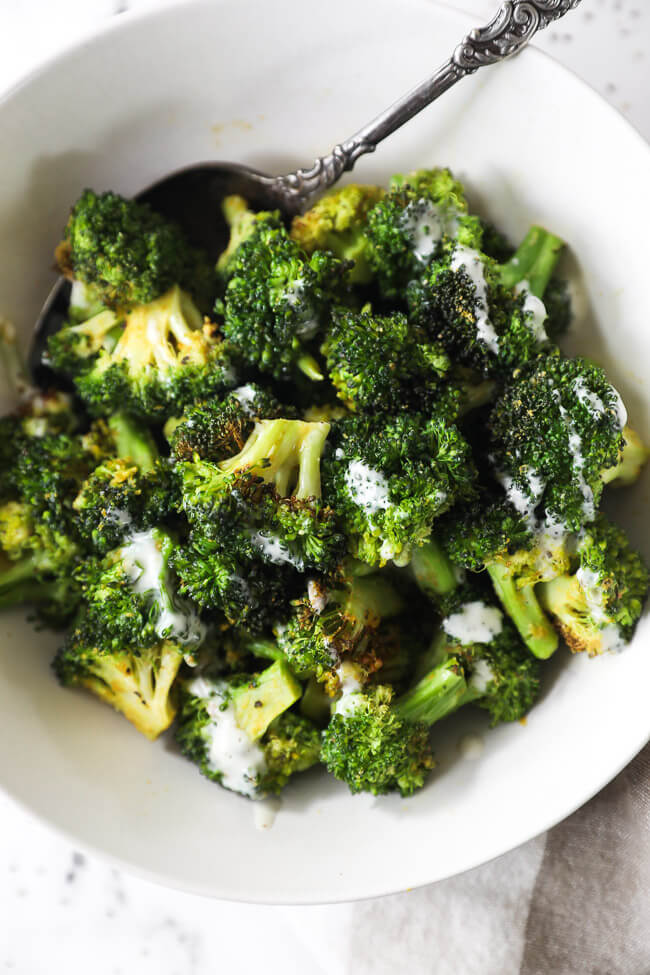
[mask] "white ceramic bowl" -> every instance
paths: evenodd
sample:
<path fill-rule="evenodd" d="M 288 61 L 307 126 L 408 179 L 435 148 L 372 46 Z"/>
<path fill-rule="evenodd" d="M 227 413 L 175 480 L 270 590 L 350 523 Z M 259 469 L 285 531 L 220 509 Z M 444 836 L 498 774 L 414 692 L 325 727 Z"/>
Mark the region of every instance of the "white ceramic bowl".
<path fill-rule="evenodd" d="M 48 669 L 56 638 L 37 633 L 18 615 L 0 617 L 0 782 L 10 794 L 79 843 L 147 876 L 170 885 L 218 897 L 261 902 L 325 902 L 382 894 L 445 878 L 495 857 L 557 822 L 594 794 L 628 762 L 650 737 L 648 618 L 625 653 L 594 660 L 556 655 L 542 699 L 526 722 L 486 733 L 484 754 L 476 761 L 460 760 L 456 742 L 470 729 L 484 731 L 482 716 L 460 714 L 436 735 L 439 766 L 426 789 L 412 799 L 355 797 L 330 777 L 308 773 L 288 791 L 272 831 L 255 831 L 251 803 L 208 782 L 164 740 L 150 745 L 121 717 L 87 695 L 59 689 Z M 26 342 L 39 306 L 52 281 L 51 256 L 72 201 L 85 185 L 131 194 L 173 168 L 209 157 L 240 160 L 274 172 L 310 162 L 437 66 L 471 25 L 465 17 L 425 0 L 331 0 L 327 3 L 197 1 L 120 20 L 36 72 L 0 103 L 0 307 L 17 322 Z M 641 432 L 649 438 L 647 291 L 650 151 L 638 135 L 593 92 L 548 58 L 530 49 L 520 58 L 467 80 L 358 166 L 357 179 L 373 181 L 416 166 L 448 164 L 467 181 L 476 204 L 516 238 L 534 220 L 565 236 L 572 249 L 570 268 L 582 297 L 571 346 L 605 363 Z M 648 479 L 617 500 L 621 520 L 648 554 Z"/>

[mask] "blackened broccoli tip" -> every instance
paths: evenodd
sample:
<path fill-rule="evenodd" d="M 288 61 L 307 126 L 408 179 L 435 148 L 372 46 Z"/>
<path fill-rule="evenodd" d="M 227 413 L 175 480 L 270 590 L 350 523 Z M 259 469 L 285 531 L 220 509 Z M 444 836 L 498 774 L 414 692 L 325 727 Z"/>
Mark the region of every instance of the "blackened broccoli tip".
<path fill-rule="evenodd" d="M 172 688 L 183 659 L 183 649 L 175 643 L 165 640 L 145 648 L 115 649 L 99 648 L 92 640 L 88 641 L 74 631 L 53 660 L 53 670 L 63 686 L 82 686 L 119 711 L 146 737 L 153 740 L 170 726 L 175 716 Z"/>
<path fill-rule="evenodd" d="M 71 211 L 62 242 L 57 249 L 56 257 L 60 270 L 68 277 L 79 280 L 90 286 L 105 305 L 124 310 L 138 304 L 147 304 L 157 299 L 176 284 L 189 291 L 202 308 L 207 308 L 214 291 L 214 274 L 205 255 L 191 247 L 181 229 L 158 214 L 146 204 L 126 199 L 112 192 L 98 194 L 88 189 L 81 196 Z"/>
<path fill-rule="evenodd" d="M 358 691 L 343 697 L 323 734 L 321 752 L 321 759 L 331 773 L 346 784 L 352 793 L 367 792 L 377 795 L 398 791 L 404 796 L 410 795 L 422 787 L 434 763 L 427 728 L 424 724 L 402 720 L 392 705 L 393 693 L 389 685 L 377 685 L 364 692 Z"/>
<path fill-rule="evenodd" d="M 555 621 L 562 636 L 573 652 L 585 651 L 592 656 L 608 650 L 619 650 L 631 639 L 642 612 L 648 589 L 649 577 L 647 568 L 640 555 L 631 545 L 624 531 L 610 522 L 602 514 L 578 537 L 573 569 L 540 584 L 537 589 L 541 601 Z"/>
<path fill-rule="evenodd" d="M 304 214 L 294 217 L 291 228 L 291 238 L 297 242 L 308 255 L 319 249 L 330 251 L 339 259 L 354 263 L 347 275 L 351 284 L 366 284 L 373 278 L 368 259 L 369 242 L 365 232 L 366 223 L 369 210 L 384 197 L 385 191 L 378 186 L 352 184 L 329 192 Z"/>
<path fill-rule="evenodd" d="M 286 621 L 275 626 L 278 643 L 294 671 L 301 677 L 313 676 L 320 680 L 327 681 L 335 691 L 338 687 L 337 669 L 344 658 L 360 660 L 372 670 L 382 667 L 382 651 L 389 648 L 380 635 L 381 623 L 400 614 L 405 607 L 404 601 L 387 579 L 377 574 L 365 576 L 343 576 L 330 584 L 314 579 L 309 581 L 307 595 L 294 603 L 292 614 Z"/>
<path fill-rule="evenodd" d="M 488 421 L 494 469 L 512 480 L 513 487 L 556 523 L 562 524 L 571 532 L 594 519 L 603 489 L 603 473 L 618 464 L 624 444 L 623 429 L 627 418 L 620 397 L 600 367 L 582 358 L 565 358 L 557 350 L 536 359 L 507 385 L 493 407 Z"/>
<path fill-rule="evenodd" d="M 398 313 L 390 315 L 375 315 L 363 309 L 361 312 L 343 311 L 334 314 L 321 349 L 326 361 L 329 378 L 337 390 L 337 396 L 352 410 L 375 410 L 378 403 L 386 412 L 396 412 L 412 407 L 423 408 L 439 396 L 441 383 L 450 366 L 449 358 L 441 347 L 432 343 L 410 325 L 405 315 Z"/>

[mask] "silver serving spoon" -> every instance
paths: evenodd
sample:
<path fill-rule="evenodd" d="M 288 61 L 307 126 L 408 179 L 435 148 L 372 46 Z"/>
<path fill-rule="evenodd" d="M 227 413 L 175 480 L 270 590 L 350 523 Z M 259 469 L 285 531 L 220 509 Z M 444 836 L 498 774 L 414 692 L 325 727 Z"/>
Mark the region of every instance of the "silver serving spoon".
<path fill-rule="evenodd" d="M 195 245 L 204 247 L 215 260 L 227 243 L 228 231 L 221 210 L 223 197 L 234 192 L 242 195 L 256 209 L 279 209 L 288 217 L 305 211 L 313 200 L 335 184 L 344 172 L 351 170 L 359 156 L 374 151 L 377 145 L 464 77 L 475 72 L 481 67 L 501 61 L 519 52 L 537 32 L 579 5 L 580 0 L 505 0 L 490 23 L 469 33 L 456 48 L 451 57 L 428 79 L 412 90 L 352 136 L 336 146 L 328 155 L 318 158 L 310 168 L 297 170 L 287 175 L 270 176 L 245 166 L 224 162 L 201 163 L 180 170 L 164 178 L 139 194 L 137 199 L 148 203 L 160 213 L 180 224 Z M 37 321 L 28 361 L 36 381 L 52 379 L 43 372 L 42 353 L 48 336 L 58 330 L 66 317 L 70 285 L 61 278 L 50 292 Z"/>

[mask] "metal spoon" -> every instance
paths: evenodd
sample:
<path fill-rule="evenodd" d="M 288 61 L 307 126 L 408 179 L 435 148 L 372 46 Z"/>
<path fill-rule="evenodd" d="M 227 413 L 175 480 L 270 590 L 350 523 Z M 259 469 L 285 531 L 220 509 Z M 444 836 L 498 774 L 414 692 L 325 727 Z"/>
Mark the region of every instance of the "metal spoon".
<path fill-rule="evenodd" d="M 171 174 L 140 193 L 137 198 L 182 226 L 193 244 L 204 247 L 215 260 L 227 242 L 228 232 L 221 210 L 223 196 L 234 193 L 242 194 L 255 209 L 280 209 L 288 217 L 304 211 L 316 197 L 335 184 L 344 172 L 351 170 L 359 156 L 374 151 L 377 145 L 464 77 L 475 72 L 481 67 L 501 61 L 519 52 L 537 32 L 579 5 L 580 0 L 505 0 L 489 24 L 471 31 L 456 48 L 452 55 L 434 74 L 345 141 L 335 146 L 331 153 L 317 159 L 311 167 L 280 176 L 270 176 L 242 165 L 220 162 L 193 165 Z M 42 363 L 42 353 L 48 337 L 60 328 L 67 315 L 70 285 L 61 278 L 50 293 L 37 320 L 28 362 L 36 381 L 52 378 Z"/>

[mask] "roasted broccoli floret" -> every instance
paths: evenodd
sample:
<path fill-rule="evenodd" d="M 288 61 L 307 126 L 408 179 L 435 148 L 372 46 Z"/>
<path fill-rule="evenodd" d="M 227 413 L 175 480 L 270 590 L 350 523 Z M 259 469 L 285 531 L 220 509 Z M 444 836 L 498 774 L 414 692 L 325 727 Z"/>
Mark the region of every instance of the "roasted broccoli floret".
<path fill-rule="evenodd" d="M 169 640 L 186 648 L 189 656 L 198 648 L 205 636 L 206 630 L 194 607 L 178 595 L 170 560 L 177 545 L 170 535 L 158 528 L 144 532 L 137 532 L 129 536 L 121 547 L 100 558 L 88 559 L 77 571 L 76 576 L 81 583 L 85 610 L 82 623 L 76 625 L 80 640 L 86 644 L 96 644 L 103 649 L 124 651 L 144 648 L 162 640 Z"/>
<path fill-rule="evenodd" d="M 74 612 L 80 596 L 79 588 L 73 578 L 73 571 L 80 555 L 78 546 L 70 536 L 53 528 L 26 503 L 18 501 L 7 501 L 0 505 L 0 608 L 7 608 L 26 603 L 35 604 L 40 616 L 51 625 L 57 627 L 64 624 Z"/>
<path fill-rule="evenodd" d="M 381 622 L 399 614 L 405 607 L 404 601 L 385 577 L 378 574 L 356 575 L 348 569 L 348 573 L 330 584 L 315 579 L 309 580 L 307 595 L 294 603 L 291 617 L 276 626 L 277 641 L 291 667 L 299 677 L 315 676 L 319 680 L 331 681 L 334 691 L 338 686 L 337 669 L 344 657 L 355 659 L 367 671 L 373 672 L 382 666 L 382 650 L 390 651 L 389 635 L 382 630 Z"/>
<path fill-rule="evenodd" d="M 422 274 L 441 249 L 444 240 L 457 239 L 467 246 L 477 247 L 481 244 L 482 230 L 479 218 L 467 216 L 467 204 L 463 187 L 447 169 L 419 170 L 405 177 L 393 177 L 390 192 L 368 213 L 366 233 L 369 243 L 367 260 L 383 297 L 393 300 L 401 298 L 408 283 Z"/>
<path fill-rule="evenodd" d="M 603 488 L 603 473 L 618 464 L 624 444 L 623 429 L 627 418 L 620 397 L 601 368 L 581 358 L 565 358 L 557 351 L 537 358 L 508 385 L 493 407 L 488 422 L 491 439 L 491 456 L 493 467 L 501 477 L 508 493 L 522 511 L 545 516 L 547 522 L 563 525 L 567 531 L 579 531 L 582 525 L 594 519 Z"/>
<path fill-rule="evenodd" d="M 573 652 L 585 651 L 593 655 L 609 650 L 621 650 L 631 638 L 641 614 L 648 589 L 649 575 L 641 557 L 631 546 L 623 530 L 609 522 L 602 514 L 578 539 L 572 573 L 568 572 L 540 584 L 537 589 L 540 600 L 554 619 L 562 635 Z"/>
<path fill-rule="evenodd" d="M 421 721 L 430 726 L 465 704 L 475 703 L 489 712 L 492 725 L 518 720 L 525 716 L 536 701 L 539 691 L 540 664 L 527 650 L 516 631 L 490 597 L 473 585 L 462 585 L 440 601 L 442 620 L 431 646 L 420 662 L 417 683 L 395 701 L 395 709 L 402 718 L 413 721 Z"/>
<path fill-rule="evenodd" d="M 112 192 L 99 194 L 86 189 L 73 208 L 64 232 L 64 237 L 56 252 L 56 259 L 62 273 L 93 288 L 93 297 L 108 306 L 124 310 L 138 304 L 148 304 L 158 298 L 175 285 L 179 285 L 191 294 L 200 307 L 207 310 L 215 290 L 214 275 L 206 255 L 190 246 L 182 230 L 155 212 L 146 204 L 128 200 Z"/>
<path fill-rule="evenodd" d="M 473 572 L 487 571 L 503 607 L 532 653 L 543 659 L 549 657 L 558 647 L 557 635 L 538 601 L 534 587 L 536 582 L 553 577 L 567 568 L 569 555 L 566 533 L 542 528 L 533 528 L 506 498 L 491 499 L 490 495 L 483 495 L 477 504 L 455 508 L 437 527 L 438 536 L 444 547 L 437 554 L 436 564 L 444 564 L 445 552 L 452 562 Z"/>
<path fill-rule="evenodd" d="M 410 313 L 414 321 L 428 332 L 432 340 L 440 342 L 454 359 L 486 375 L 508 375 L 535 356 L 549 343 L 544 325 L 547 315 L 542 299 L 564 243 L 560 239 L 539 227 L 533 227 L 509 262 L 500 265 L 477 249 L 458 242 L 448 247 L 422 277 L 409 285 L 407 297 Z"/>
<path fill-rule="evenodd" d="M 227 344 L 221 341 L 213 324 L 204 319 L 187 293 L 175 286 L 161 297 L 146 305 L 137 305 L 126 315 L 117 340 L 108 344 L 104 343 L 95 350 L 97 354 L 84 357 L 84 364 L 74 379 L 77 389 L 91 413 L 100 414 L 124 409 L 138 416 L 154 420 L 181 413 L 185 405 L 199 398 L 220 393 L 236 384 L 232 353 Z M 63 343 L 66 329 L 55 336 L 54 342 Z"/>
<path fill-rule="evenodd" d="M 401 564 L 408 562 L 413 548 L 423 542 L 430 534 L 434 520 L 455 502 L 472 495 L 475 475 L 469 446 L 456 427 L 436 415 L 403 413 L 396 416 L 358 415 L 345 418 L 333 426 L 332 445 L 323 462 L 324 495 L 342 520 L 348 536 L 352 555 L 371 564 L 385 564 L 390 558 Z"/>
<path fill-rule="evenodd" d="M 240 245 L 252 235 L 258 223 L 263 222 L 274 228 L 281 226 L 281 216 L 279 211 L 270 212 L 266 211 L 254 212 L 243 197 L 233 194 L 224 198 L 222 205 L 223 215 L 230 229 L 230 236 L 228 245 L 218 259 L 216 267 L 218 275 L 222 281 L 227 281 L 232 272 L 235 257 Z"/>
<path fill-rule="evenodd" d="M 365 233 L 368 213 L 386 194 L 381 187 L 370 185 L 350 184 L 342 188 L 330 191 L 304 214 L 294 217 L 291 229 L 291 236 L 309 255 L 318 250 L 328 250 L 341 260 L 353 262 L 353 266 L 349 272 L 348 279 L 352 284 L 367 284 L 372 278 L 372 273 L 368 260 L 369 241 Z"/>
<path fill-rule="evenodd" d="M 227 788 L 252 798 L 261 798 L 267 793 L 279 793 L 292 774 L 306 769 L 318 761 L 320 748 L 318 731 L 308 720 L 287 711 L 301 696 L 302 688 L 282 661 L 277 661 L 260 673 L 217 680 L 201 677 L 185 682 L 181 691 L 181 702 L 176 738 L 184 754 L 198 765 L 204 775 Z"/>
<path fill-rule="evenodd" d="M 322 373 L 308 346 L 322 328 L 347 266 L 328 252 L 318 250 L 309 258 L 281 226 L 261 222 L 235 252 L 223 302 L 218 303 L 216 312 L 223 315 L 223 334 L 238 347 L 246 361 L 277 378 L 291 378 L 299 369 L 313 380 L 322 380 Z"/>
<path fill-rule="evenodd" d="M 389 685 L 377 685 L 363 691 L 354 687 L 354 677 L 350 679 L 346 688 L 322 737 L 321 759 L 331 773 L 347 784 L 352 793 L 367 792 L 378 795 L 398 790 L 405 797 L 423 786 L 427 776 L 434 764 L 427 727 L 424 723 L 407 721 L 401 718 L 393 706 L 393 691 Z"/>
<path fill-rule="evenodd" d="M 166 640 L 141 648 L 137 647 L 109 649 L 93 641 L 92 634 L 85 628 L 74 630 L 53 661 L 53 670 L 63 686 L 83 686 L 120 712 L 146 737 L 153 740 L 171 725 L 175 715 L 175 707 L 170 693 L 183 659 L 183 647 Z"/>
<path fill-rule="evenodd" d="M 339 398 L 353 411 L 374 411 L 378 409 L 393 413 L 412 408 L 424 409 L 441 395 L 441 382 L 450 367 L 449 359 L 441 347 L 432 343 L 417 329 L 411 326 L 404 314 L 377 315 L 364 308 L 361 312 L 345 311 L 335 312 L 321 350 L 325 356 L 330 380 L 336 388 Z"/>
<path fill-rule="evenodd" d="M 187 408 L 181 418 L 166 426 L 174 460 L 189 461 L 197 458 L 215 463 L 226 460 L 241 450 L 254 429 L 257 420 L 285 417 L 291 414 L 291 409 L 280 404 L 273 395 L 256 384 L 250 383 L 233 390 L 223 399 L 202 401 Z"/>
<path fill-rule="evenodd" d="M 610 484 L 616 487 L 624 487 L 633 484 L 638 478 L 644 466 L 650 458 L 650 449 L 646 447 L 638 433 L 626 423 L 622 430 L 623 443 L 617 463 L 612 467 L 608 468 L 602 472 L 601 477 L 604 484 Z"/>

